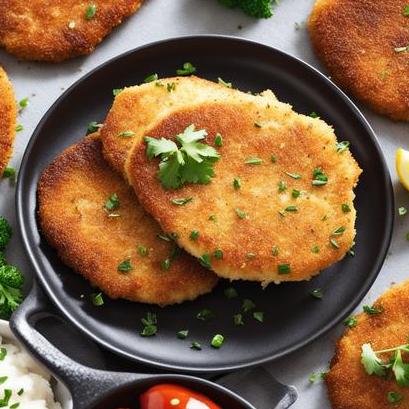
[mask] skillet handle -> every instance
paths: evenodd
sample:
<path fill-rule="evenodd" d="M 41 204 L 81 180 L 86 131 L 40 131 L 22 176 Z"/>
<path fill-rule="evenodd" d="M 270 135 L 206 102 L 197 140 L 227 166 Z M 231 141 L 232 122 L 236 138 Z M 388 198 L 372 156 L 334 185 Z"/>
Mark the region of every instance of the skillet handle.
<path fill-rule="evenodd" d="M 48 368 L 53 375 L 67 386 L 71 393 L 73 401 L 73 407 L 76 409 L 91 409 L 97 398 L 109 395 L 111 391 L 120 385 L 125 385 L 133 381 L 145 379 L 150 376 L 140 374 L 122 373 L 103 371 L 87 367 L 77 363 L 58 350 L 43 336 L 34 328 L 36 318 L 49 311 L 49 305 L 47 304 L 46 297 L 34 278 L 32 288 L 29 294 L 22 304 L 13 314 L 10 321 L 10 327 L 12 331 L 18 339 L 34 357 Z"/>
<path fill-rule="evenodd" d="M 216 382 L 239 395 L 245 399 L 258 409 L 287 409 L 294 404 L 298 397 L 295 387 L 282 384 L 275 379 L 267 370 L 262 367 L 258 367 L 248 370 L 244 370 L 226 375 L 218 379 Z"/>

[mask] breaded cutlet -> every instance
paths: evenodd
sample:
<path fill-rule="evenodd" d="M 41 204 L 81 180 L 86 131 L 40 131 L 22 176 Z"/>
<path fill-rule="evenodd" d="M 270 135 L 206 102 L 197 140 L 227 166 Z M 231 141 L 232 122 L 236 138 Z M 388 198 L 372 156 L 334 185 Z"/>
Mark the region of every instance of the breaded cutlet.
<path fill-rule="evenodd" d="M 117 96 L 101 131 L 106 157 L 115 168 L 121 168 L 134 189 L 141 204 L 159 223 L 164 231 L 177 233 L 179 245 L 195 257 L 209 259 L 211 269 L 221 277 L 259 281 L 263 283 L 306 280 L 344 257 L 353 244 L 355 229 L 354 189 L 361 171 L 348 149 L 339 150 L 334 130 L 322 120 L 294 113 L 290 105 L 279 102 L 270 90 L 255 96 L 201 79 L 192 77 L 163 79 L 163 87 L 153 83 L 125 89 Z M 222 134 L 223 147 L 216 147 L 221 157 L 214 165 L 215 176 L 208 185 L 188 184 L 177 190 L 165 190 L 157 178 L 159 159 L 147 159 L 145 137 L 174 139 L 191 124 L 208 132 L 204 142 L 214 147 L 216 134 Z M 329 181 L 324 185 L 315 185 L 313 181 L 318 171 L 327 176 Z M 178 207 L 172 200 L 180 198 L 193 198 L 187 204 Z M 119 138 L 121 131 L 133 132 L 133 138 Z M 235 189 L 233 182 L 236 177 L 241 181 L 240 189 Z M 176 83 L 175 90 L 168 93 L 168 83 Z M 246 163 L 253 158 L 258 158 L 258 164 Z M 196 240 L 191 239 L 192 231 L 198 232 Z M 219 257 L 214 256 L 217 249 Z"/>
<path fill-rule="evenodd" d="M 330 399 L 333 409 L 388 409 L 395 406 L 404 409 L 409 409 L 409 388 L 398 386 L 394 379 L 367 374 L 361 362 L 361 349 L 363 344 L 370 343 L 374 350 L 381 350 L 407 344 L 409 331 L 409 280 L 389 289 L 378 299 L 374 305 L 381 312 L 377 314 L 371 314 L 362 313 L 356 316 L 357 326 L 347 330 L 337 343 L 335 354 L 332 360 L 330 371 L 326 374 L 325 379 Z M 402 396 L 402 400 L 395 405 L 388 400 L 388 392 L 397 392 Z M 403 358 L 407 363 L 407 355 Z"/>
<path fill-rule="evenodd" d="M 52 247 L 56 249 L 62 261 L 112 298 L 123 298 L 128 300 L 161 305 L 175 304 L 194 299 L 203 294 L 210 292 L 217 283 L 217 276 L 201 267 L 195 259 L 176 247 L 175 243 L 167 235 L 163 234 L 159 226 L 140 206 L 132 190 L 122 179 L 103 159 L 100 139 L 95 135 L 89 137 L 67 149 L 44 170 L 38 185 L 38 216 L 42 233 Z M 114 193 L 118 199 L 111 199 Z"/>
<path fill-rule="evenodd" d="M 408 62 L 409 26 L 409 18 L 405 12 L 405 8 L 408 4 L 406 0 L 386 0 L 381 2 L 377 0 L 317 0 L 309 20 L 308 26 L 313 46 L 317 55 L 327 69 L 332 78 L 340 87 L 360 100 L 377 112 L 396 120 L 409 120 L 409 66 Z"/>
<path fill-rule="evenodd" d="M 9 80 L 6 73 L 0 65 L 0 144 L 0 177 L 3 173 L 5 168 L 6 168 L 12 153 L 16 130 L 16 119 L 17 113 L 16 102 L 14 93 L 11 82 Z"/>
<path fill-rule="evenodd" d="M 74 57 L 91 53 L 102 40 L 107 35 L 127 17 L 133 14 L 141 5 L 143 0 L 97 0 L 90 2 L 86 2 L 78 0 L 57 0 L 53 1 L 35 0 L 0 0 L 0 46 L 4 47 L 6 51 L 21 59 L 39 61 L 59 62 Z"/>

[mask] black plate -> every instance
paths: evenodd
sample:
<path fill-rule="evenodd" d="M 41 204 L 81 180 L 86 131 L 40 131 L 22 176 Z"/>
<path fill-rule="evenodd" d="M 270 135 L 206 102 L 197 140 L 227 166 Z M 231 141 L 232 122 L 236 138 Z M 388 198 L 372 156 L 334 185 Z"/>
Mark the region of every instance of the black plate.
<path fill-rule="evenodd" d="M 393 194 L 389 174 L 373 131 L 353 103 L 326 77 L 305 63 L 278 50 L 242 39 L 214 36 L 200 36 L 167 40 L 148 45 L 122 55 L 104 64 L 80 80 L 62 95 L 44 117 L 33 134 L 21 166 L 17 190 L 17 210 L 19 223 L 25 245 L 41 283 L 54 303 L 77 327 L 108 349 L 139 362 L 177 371 L 205 372 L 224 371 L 257 364 L 281 357 L 311 342 L 343 319 L 361 300 L 375 279 L 382 265 L 390 242 L 393 218 Z M 104 307 L 96 308 L 89 303 L 88 296 L 93 291 L 86 281 L 66 268 L 40 235 L 36 218 L 36 186 L 42 169 L 63 149 L 82 138 L 89 121 L 103 120 L 112 102 L 112 89 L 139 83 L 149 74 L 156 72 L 161 76 L 171 76 L 185 61 L 191 61 L 198 69 L 198 75 L 213 80 L 220 76 L 242 90 L 257 92 L 271 87 L 281 101 L 290 102 L 298 112 L 308 113 L 314 111 L 334 126 L 340 139 L 351 140 L 353 153 L 364 171 L 358 188 L 356 203 L 358 210 L 356 257 L 350 257 L 328 269 L 311 282 L 272 285 L 263 291 L 257 284 L 243 283 L 235 285 L 241 297 L 228 301 L 223 295 L 223 283 L 211 294 L 189 303 L 164 309 L 126 302 L 106 300 Z M 234 327 L 232 315 L 240 311 L 241 302 L 244 297 L 252 299 L 265 314 L 264 325 L 246 315 L 244 327 Z M 158 313 L 159 333 L 154 338 L 143 338 L 138 335 L 140 320 L 149 310 Z M 221 350 L 215 350 L 208 346 L 211 338 L 216 333 L 223 333 L 227 341 Z M 203 308 L 211 308 L 215 313 L 215 318 L 207 322 L 196 320 L 195 315 Z M 323 300 L 313 299 L 308 292 L 315 287 L 323 288 L 325 295 Z M 181 341 L 176 338 L 176 331 L 186 328 L 190 330 L 190 340 Z M 189 349 L 191 340 L 202 342 L 203 351 Z"/>

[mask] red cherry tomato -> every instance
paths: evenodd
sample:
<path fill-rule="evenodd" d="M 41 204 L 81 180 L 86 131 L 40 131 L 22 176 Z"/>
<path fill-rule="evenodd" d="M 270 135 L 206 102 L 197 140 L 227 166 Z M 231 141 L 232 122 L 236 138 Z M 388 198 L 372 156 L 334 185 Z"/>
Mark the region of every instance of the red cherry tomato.
<path fill-rule="evenodd" d="M 170 384 L 160 384 L 151 388 L 140 396 L 140 403 L 141 409 L 221 409 L 221 407 L 217 405 L 205 396 L 189 389 L 181 386 Z"/>

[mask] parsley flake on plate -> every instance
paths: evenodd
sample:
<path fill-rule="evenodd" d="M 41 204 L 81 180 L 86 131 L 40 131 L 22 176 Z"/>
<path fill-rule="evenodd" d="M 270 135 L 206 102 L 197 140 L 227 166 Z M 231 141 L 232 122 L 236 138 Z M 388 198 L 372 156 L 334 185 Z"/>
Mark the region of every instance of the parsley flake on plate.
<path fill-rule="evenodd" d="M 176 70 L 176 74 L 180 76 L 187 76 L 195 73 L 196 71 L 196 67 L 191 64 L 190 62 L 187 62 L 183 64 L 183 68 L 182 69 L 178 69 Z"/>
<path fill-rule="evenodd" d="M 210 183 L 211 178 L 215 176 L 213 168 L 214 164 L 220 157 L 217 151 L 212 147 L 199 141 L 205 138 L 208 133 L 204 130 L 195 130 L 195 126 L 192 124 L 176 137 L 176 142 L 171 140 L 163 138 L 158 139 L 150 137 L 144 137 L 147 144 L 147 149 L 146 153 L 149 160 L 159 156 L 160 158 L 158 177 L 165 189 L 177 189 L 187 183 L 204 184 Z M 178 142 L 180 146 L 175 143 Z"/>

